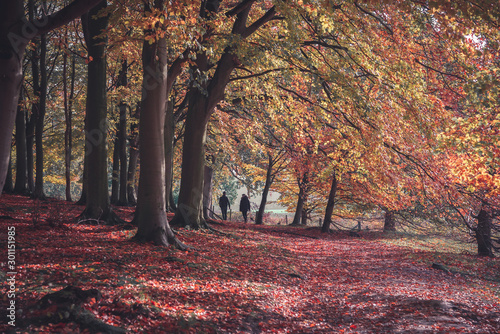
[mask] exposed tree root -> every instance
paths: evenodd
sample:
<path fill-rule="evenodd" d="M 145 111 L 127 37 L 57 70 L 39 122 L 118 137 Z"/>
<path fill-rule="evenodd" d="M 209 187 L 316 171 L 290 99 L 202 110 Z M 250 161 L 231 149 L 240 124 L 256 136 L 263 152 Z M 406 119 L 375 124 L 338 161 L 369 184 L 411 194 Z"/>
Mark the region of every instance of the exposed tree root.
<path fill-rule="evenodd" d="M 99 300 L 103 297 L 97 289 L 83 290 L 77 287 L 69 286 L 61 290 L 46 295 L 29 308 L 25 315 L 20 320 L 20 327 L 26 327 L 32 324 L 37 326 L 42 325 L 54 324 L 63 322 L 68 323 L 72 322 L 78 324 L 82 330 L 88 330 L 92 333 L 99 333 L 120 334 L 128 332 L 125 329 L 107 324 L 95 317 L 93 313 L 81 306 L 93 298 Z"/>

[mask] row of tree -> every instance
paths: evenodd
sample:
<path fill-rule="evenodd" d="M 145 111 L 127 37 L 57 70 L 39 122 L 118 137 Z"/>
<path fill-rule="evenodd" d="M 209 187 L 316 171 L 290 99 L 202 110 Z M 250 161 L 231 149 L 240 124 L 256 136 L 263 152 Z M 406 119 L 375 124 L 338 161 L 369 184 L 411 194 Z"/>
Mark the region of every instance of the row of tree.
<path fill-rule="evenodd" d="M 110 203 L 136 204 L 137 240 L 182 246 L 169 227 L 206 228 L 207 207 L 214 183 L 231 174 L 250 188 L 261 187 L 264 191 L 255 222 L 262 224 L 268 192 L 273 189 L 281 193 L 281 201 L 295 211 L 293 224 L 304 223 L 312 212 L 323 212 L 323 231 L 330 230 L 333 215 L 353 217 L 369 210 L 384 211 L 387 229 L 394 229 L 394 220 L 435 222 L 438 226 L 458 224 L 475 233 L 481 255 L 493 255 L 500 200 L 500 147 L 498 21 L 500 14 L 494 1 L 482 0 L 472 5 L 469 1 L 421 3 L 413 0 L 382 3 L 375 1 L 169 1 L 101 1 L 45 2 L 17 0 L 0 5 L 5 21 L 0 30 L 0 69 L 1 183 L 9 170 L 12 131 L 15 123 L 15 191 L 43 197 L 44 170 L 64 176 L 67 200 L 71 200 L 71 182 L 80 175 L 84 179 L 81 200 L 87 207 L 80 218 L 116 222 Z M 108 158 L 113 156 L 112 195 L 109 199 Z M 178 202 L 174 203 L 172 193 L 176 180 L 180 180 Z M 139 156 L 140 160 L 137 201 L 134 190 Z M 165 215 L 168 208 L 176 211 L 170 224 Z M 107 143 L 113 141 L 113 152 L 108 152 Z M 36 147 L 36 161 L 31 161 Z"/>

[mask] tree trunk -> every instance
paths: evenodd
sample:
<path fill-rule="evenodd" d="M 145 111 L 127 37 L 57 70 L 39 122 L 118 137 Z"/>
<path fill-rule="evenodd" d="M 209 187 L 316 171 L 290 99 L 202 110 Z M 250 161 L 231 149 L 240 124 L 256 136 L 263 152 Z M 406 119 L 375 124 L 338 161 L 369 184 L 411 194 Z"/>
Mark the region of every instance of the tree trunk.
<path fill-rule="evenodd" d="M 325 211 L 325 214 L 322 227 L 322 232 L 324 233 L 329 232 L 332 221 L 332 216 L 335 203 L 336 194 L 338 186 L 336 175 L 334 170 L 333 174 L 330 192 L 329 193 L 327 204 Z"/>
<path fill-rule="evenodd" d="M 85 153 L 88 180 L 87 181 L 86 207 L 79 219 L 99 220 L 110 225 L 121 221 L 111 210 L 108 187 L 107 162 L 107 149 L 106 145 L 107 129 L 106 119 L 107 115 L 106 59 L 105 50 L 106 38 L 98 37 L 107 26 L 108 20 L 107 16 L 95 18 L 98 13 L 107 6 L 106 0 L 104 0 L 82 17 L 82 23 L 89 56 L 92 60 L 88 64 L 87 100 L 86 105 L 86 145 L 87 149 Z"/>
<path fill-rule="evenodd" d="M 36 138 L 36 126 L 39 114 L 41 89 L 40 84 L 40 61 L 41 41 L 38 36 L 33 39 L 33 48 L 30 53 L 30 59 L 32 74 L 32 85 L 34 100 L 31 104 L 31 114 L 27 123 L 27 142 L 28 186 L 31 194 L 35 195 L 36 190 L 35 177 L 35 153 L 33 150 L 35 146 Z M 30 22 L 35 18 L 35 5 L 34 0 L 30 0 L 28 3 L 28 10 Z"/>
<path fill-rule="evenodd" d="M 118 134 L 119 154 L 120 169 L 119 178 L 119 192 L 118 205 L 124 206 L 128 205 L 127 190 L 127 120 L 127 105 L 123 100 L 119 105 L 119 114 Z M 126 59 L 122 61 L 122 65 L 120 73 L 119 86 L 126 87 L 128 84 L 127 76 L 128 66 L 127 60 Z"/>
<path fill-rule="evenodd" d="M 302 212 L 301 225 L 307 225 L 308 214 L 308 210 L 303 209 Z"/>
<path fill-rule="evenodd" d="M 159 245 L 173 245 L 179 248 L 186 248 L 174 235 L 167 221 L 165 197 L 165 172 L 164 129 L 166 102 L 166 80 L 167 54 L 165 38 L 160 38 L 152 44 L 145 40 L 143 44 L 143 51 L 142 55 L 144 72 L 143 81 L 143 95 L 139 127 L 141 165 L 139 179 L 138 200 L 135 217 L 138 229 L 134 239 L 141 242 L 153 242 Z M 164 0 L 156 0 L 154 8 L 163 12 L 164 6 Z M 152 34 L 155 32 L 147 31 L 146 34 Z M 145 11 L 152 11 L 146 7 Z"/>
<path fill-rule="evenodd" d="M 172 101 L 168 101 L 166 111 L 164 131 L 165 157 L 165 199 L 166 203 L 167 211 L 174 212 L 175 208 L 171 206 L 171 198 L 173 182 L 173 175 L 174 133 L 174 128 L 173 103 Z"/>
<path fill-rule="evenodd" d="M 28 194 L 27 181 L 27 163 L 26 130 L 26 119 L 25 110 L 22 104 L 23 97 L 21 93 L 20 101 L 18 107 L 16 118 L 16 131 L 15 135 L 16 141 L 16 178 L 15 182 L 14 193 L 24 195 Z"/>
<path fill-rule="evenodd" d="M 36 167 L 35 190 L 34 197 L 40 199 L 45 198 L 43 186 L 44 186 L 44 161 L 43 142 L 44 124 L 46 109 L 46 103 L 48 79 L 47 77 L 46 62 L 47 44 L 46 35 L 42 34 L 40 41 L 40 57 L 39 61 L 40 71 L 40 85 L 39 98 L 36 118 L 35 133 L 36 161 Z"/>
<path fill-rule="evenodd" d="M 34 155 L 35 155 L 33 150 L 34 146 L 35 132 L 35 119 L 34 115 L 36 104 L 33 104 L 30 118 L 26 121 L 26 139 L 27 161 L 27 173 L 28 193 L 33 194 L 35 190 L 34 175 Z"/>
<path fill-rule="evenodd" d="M 203 199 L 203 216 L 204 220 L 209 219 L 209 210 L 211 206 L 212 200 L 212 186 L 213 170 L 211 167 L 205 166 L 204 169 L 204 178 Z"/>
<path fill-rule="evenodd" d="M 74 94 L 75 70 L 75 58 L 73 55 L 71 63 L 70 92 L 68 97 L 66 76 L 67 70 L 67 55 L 68 54 L 64 53 L 63 80 L 64 100 L 65 118 L 65 172 L 66 194 L 66 201 L 72 201 L 71 192 L 71 164 L 72 142 L 72 109 Z"/>
<path fill-rule="evenodd" d="M 137 122 L 139 121 L 140 113 L 140 104 L 138 104 L 133 115 L 134 121 L 131 122 L 130 130 L 129 145 L 129 163 L 127 171 L 127 193 L 128 201 L 129 205 L 137 205 L 136 186 L 136 174 L 138 162 L 139 154 L 139 134 Z"/>
<path fill-rule="evenodd" d="M 16 117 L 19 94 L 23 76 L 22 69 L 22 64 L 24 53 L 28 40 L 22 37 L 22 25 L 20 23 L 24 15 L 24 1 L 18 0 L 0 1 L 0 195 L 4 186 L 9 166 L 12 139 L 12 135 Z"/>
<path fill-rule="evenodd" d="M 204 169 L 206 132 L 208 121 L 205 108 L 206 102 L 206 96 L 197 91 L 192 93 L 186 118 L 182 161 L 181 183 L 177 210 L 174 217 L 171 222 L 171 226 L 182 227 L 189 226 L 194 229 L 206 228 L 206 223 L 201 214 L 202 212 L 203 187 Z"/>
<path fill-rule="evenodd" d="M 8 169 L 3 190 L 6 193 L 12 193 L 14 189 L 13 180 L 12 170 L 11 159 L 9 159 L 9 162 Z"/>
<path fill-rule="evenodd" d="M 261 201 L 258 212 L 257 212 L 255 220 L 255 224 L 259 225 L 263 224 L 263 216 L 265 211 L 265 207 L 267 202 L 267 199 L 272 182 L 272 173 L 273 161 L 272 157 L 269 153 L 268 156 L 268 166 L 266 174 L 266 179 L 264 187 L 262 194 Z"/>
<path fill-rule="evenodd" d="M 384 232 L 392 231 L 396 231 L 396 225 L 394 217 L 394 211 L 393 211 L 389 209 L 385 209 L 384 228 Z"/>
<path fill-rule="evenodd" d="M 299 193 L 296 208 L 295 214 L 292 222 L 291 225 L 299 225 L 301 221 L 303 211 L 306 198 L 306 190 L 308 179 L 307 173 L 304 173 L 304 174 L 301 181 L 299 181 Z"/>
<path fill-rule="evenodd" d="M 177 205 L 176 205 L 173 193 L 173 185 L 170 189 L 169 202 L 169 207 L 174 213 L 177 208 Z"/>
<path fill-rule="evenodd" d="M 111 183 L 112 184 L 111 191 L 111 197 L 110 199 L 112 204 L 116 204 L 118 203 L 119 193 L 119 189 L 120 183 L 119 185 L 120 166 L 119 153 L 120 155 L 119 144 L 119 140 L 117 136 L 114 141 L 113 152 L 112 174 L 112 178 Z"/>
<path fill-rule="evenodd" d="M 493 252 L 491 236 L 491 230 L 493 218 L 490 212 L 483 208 L 482 208 L 477 217 L 478 222 L 477 227 L 475 232 L 476 236 L 476 240 L 478 245 L 478 256 L 485 256 L 494 257 Z"/>

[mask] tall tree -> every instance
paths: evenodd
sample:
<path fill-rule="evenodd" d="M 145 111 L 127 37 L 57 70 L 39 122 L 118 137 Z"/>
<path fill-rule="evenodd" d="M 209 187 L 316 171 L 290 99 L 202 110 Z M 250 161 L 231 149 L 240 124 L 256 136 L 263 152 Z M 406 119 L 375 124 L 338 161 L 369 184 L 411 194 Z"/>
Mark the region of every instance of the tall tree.
<path fill-rule="evenodd" d="M 139 146 L 141 161 L 138 195 L 138 201 L 135 215 L 135 219 L 138 229 L 134 239 L 143 242 L 151 241 L 159 245 L 173 245 L 179 248 L 186 248 L 175 236 L 167 221 L 165 195 L 165 164 L 164 131 L 165 114 L 167 101 L 167 58 L 166 39 L 163 29 L 163 23 L 165 19 L 165 0 L 155 0 L 152 6 L 148 1 L 144 2 L 145 17 L 151 21 L 147 26 L 150 28 L 145 31 L 142 58 L 144 72 L 143 81 L 143 93 L 141 105 L 139 128 Z"/>
<path fill-rule="evenodd" d="M 68 52 L 65 52 L 63 56 L 63 90 L 65 121 L 65 134 L 64 138 L 65 156 L 65 182 L 66 188 L 65 192 L 67 201 L 72 201 L 71 192 L 71 160 L 73 136 L 72 135 L 72 109 L 74 97 L 75 75 L 75 57 L 71 56 L 71 64 L 70 87 L 69 95 L 68 97 L 67 80 L 67 71 L 68 63 L 67 65 Z M 67 30 L 66 32 L 66 45 L 67 43 Z"/>
<path fill-rule="evenodd" d="M 79 218 L 97 220 L 112 224 L 121 220 L 113 213 L 110 203 L 108 188 L 107 159 L 107 92 L 106 69 L 106 38 L 104 34 L 108 23 L 108 15 L 102 11 L 107 8 L 107 1 L 103 0 L 82 17 L 82 24 L 89 57 L 88 71 L 86 113 L 85 124 L 86 139 L 85 143 L 86 147 L 85 157 L 86 161 L 87 185 L 86 207 Z"/>
<path fill-rule="evenodd" d="M 205 224 L 202 213 L 203 183 L 206 135 L 208 122 L 213 113 L 216 106 L 224 97 L 224 93 L 232 72 L 240 63 L 235 46 L 228 45 L 216 63 L 215 69 L 210 79 L 207 78 L 211 66 L 207 52 L 203 50 L 198 50 L 192 69 L 195 76 L 195 83 L 188 93 L 189 104 L 185 124 L 185 131 L 182 160 L 181 181 L 178 206 L 171 224 L 175 226 L 189 226 L 195 229 L 203 228 Z M 276 10 L 274 6 L 268 9 L 265 13 L 252 23 L 248 24 L 250 17 L 250 12 L 256 1 L 243 1 L 225 14 L 229 17 L 236 17 L 232 26 L 231 36 L 243 41 L 276 16 Z M 203 6 L 200 13 L 202 18 L 210 18 L 218 9 L 219 1 L 209 1 L 210 6 Z M 209 28 L 203 40 L 209 40 L 213 33 L 213 29 Z"/>

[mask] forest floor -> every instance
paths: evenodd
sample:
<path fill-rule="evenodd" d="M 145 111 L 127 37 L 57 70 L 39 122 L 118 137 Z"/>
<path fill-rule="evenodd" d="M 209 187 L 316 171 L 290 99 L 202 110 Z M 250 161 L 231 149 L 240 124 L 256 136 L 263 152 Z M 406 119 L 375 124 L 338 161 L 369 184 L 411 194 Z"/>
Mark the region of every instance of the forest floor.
<path fill-rule="evenodd" d="M 5 323 L 11 319 L 1 316 L 0 332 L 25 333 L 89 333 L 74 323 L 30 324 L 29 311 L 39 298 L 70 285 L 84 289 L 98 289 L 103 298 L 91 298 L 82 306 L 105 323 L 123 328 L 132 333 L 494 333 L 500 332 L 500 263 L 498 259 L 480 258 L 468 253 L 454 254 L 445 251 L 396 246 L 380 232 L 362 230 L 359 237 L 343 232 L 323 234 L 316 228 L 271 225 L 261 226 L 232 222 L 222 222 L 212 226 L 225 234 L 183 230 L 178 231 L 179 239 L 196 249 L 188 252 L 130 241 L 136 231 L 131 227 L 76 224 L 73 220 L 84 208 L 57 200 L 39 201 L 17 196 L 1 195 L 0 202 L 1 279 L 4 287 L 1 303 L 3 312 L 14 300 L 16 312 L 15 317 L 16 329 Z M 7 248 L 8 232 L 13 226 L 15 231 L 15 269 L 7 267 Z M 133 208 L 115 208 L 121 217 L 130 222 L 133 215 Z M 448 270 L 433 269 L 432 263 L 443 264 Z M 68 314 L 60 316 L 62 322 Z"/>

